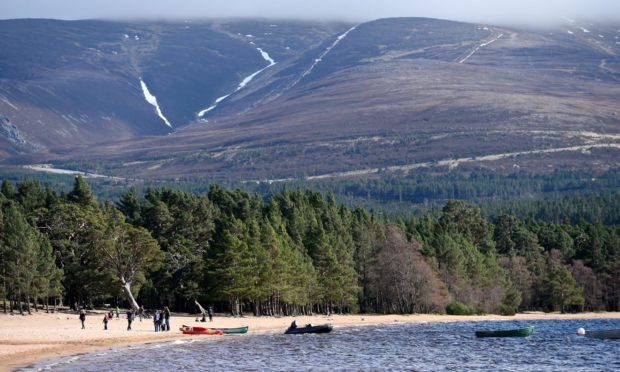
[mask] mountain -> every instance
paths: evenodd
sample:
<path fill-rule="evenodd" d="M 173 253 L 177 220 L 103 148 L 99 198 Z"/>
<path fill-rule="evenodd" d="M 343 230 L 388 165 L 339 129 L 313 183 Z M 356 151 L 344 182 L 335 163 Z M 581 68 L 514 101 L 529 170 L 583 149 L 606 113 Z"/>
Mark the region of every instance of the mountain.
<path fill-rule="evenodd" d="M 265 61 L 252 43 L 253 36 L 243 32 L 247 29 L 266 33 L 277 25 L 251 22 L 234 22 L 124 23 L 99 21 L 14 20 L 0 21 L 0 117 L 0 147 L 4 153 L 20 153 L 64 146 L 124 140 L 151 135 L 166 135 L 197 119 L 197 114 L 246 76 L 264 67 Z M 291 25 L 284 23 L 277 28 L 287 36 L 273 40 L 282 46 L 271 51 L 276 58 L 295 55 L 290 49 L 300 50 L 318 44 L 341 28 L 337 25 L 298 23 Z M 147 98 L 155 97 L 161 113 Z"/>
<path fill-rule="evenodd" d="M 171 23 L 118 23 L 98 21 L 72 22 L 28 20 L 0 22 L 2 49 L 12 51 L 0 57 L 0 110 L 5 164 L 52 163 L 59 167 L 77 168 L 123 177 L 166 178 L 201 177 L 248 180 L 275 180 L 305 177 L 309 179 L 410 172 L 420 169 L 467 169 L 487 168 L 499 171 L 608 168 L 620 166 L 620 57 L 620 27 L 616 25 L 568 22 L 551 30 L 528 30 L 419 18 L 398 18 L 352 24 L 238 20 Z M 157 99 L 160 113 L 147 100 L 140 78 Z M 37 39 L 30 30 L 42 30 Z"/>

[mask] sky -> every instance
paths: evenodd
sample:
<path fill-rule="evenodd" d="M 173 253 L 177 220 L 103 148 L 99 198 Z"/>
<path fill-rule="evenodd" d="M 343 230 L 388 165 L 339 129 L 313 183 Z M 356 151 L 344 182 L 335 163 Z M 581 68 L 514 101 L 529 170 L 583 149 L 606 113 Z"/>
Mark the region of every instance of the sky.
<path fill-rule="evenodd" d="M 502 24 L 519 24 L 544 25 L 553 22 L 559 22 L 563 19 L 620 20 L 620 0 L 614 0 L 0 0 L 0 19 L 27 18 L 84 19 L 100 18 L 123 19 L 146 18 L 208 18 L 241 17 L 281 18 L 331 20 L 360 21 L 390 17 L 427 17 L 453 20 Z"/>

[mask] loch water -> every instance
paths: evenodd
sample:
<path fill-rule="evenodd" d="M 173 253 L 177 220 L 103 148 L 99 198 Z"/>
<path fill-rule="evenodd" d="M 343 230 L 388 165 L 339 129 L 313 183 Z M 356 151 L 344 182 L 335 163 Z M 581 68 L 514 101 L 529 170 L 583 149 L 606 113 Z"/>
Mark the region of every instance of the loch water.
<path fill-rule="evenodd" d="M 587 320 L 501 321 L 432 323 L 373 325 L 350 327 L 337 327 L 329 334 L 284 335 L 280 332 L 238 335 L 207 336 L 203 339 L 114 348 L 103 351 L 41 362 L 23 369 L 23 371 L 201 371 L 207 370 L 226 371 L 376 371 L 380 370 L 413 371 L 620 371 L 620 340 L 606 340 L 590 339 L 576 334 L 576 328 L 597 329 L 620 328 L 620 320 L 593 319 Z M 478 330 L 508 329 L 530 326 L 535 326 L 534 334 L 526 338 L 476 338 L 474 332 Z"/>

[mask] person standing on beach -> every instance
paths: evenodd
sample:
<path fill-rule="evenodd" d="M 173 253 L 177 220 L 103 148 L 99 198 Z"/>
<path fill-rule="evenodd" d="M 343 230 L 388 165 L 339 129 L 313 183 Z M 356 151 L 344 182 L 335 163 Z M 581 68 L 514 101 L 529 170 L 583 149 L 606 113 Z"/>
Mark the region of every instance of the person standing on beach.
<path fill-rule="evenodd" d="M 159 310 L 155 310 L 154 314 L 153 315 L 154 328 L 155 332 L 158 332 L 160 328 L 160 317 L 161 315 Z"/>
<path fill-rule="evenodd" d="M 108 322 L 110 318 L 109 319 L 109 314 L 106 312 L 104 315 L 103 322 L 104 326 L 104 330 L 105 330 L 109 329 L 107 328 Z"/>
<path fill-rule="evenodd" d="M 131 330 L 131 324 L 133 320 L 134 313 L 133 309 L 130 308 L 127 312 L 127 317 L 128 325 L 127 330 Z"/>
<path fill-rule="evenodd" d="M 84 309 L 82 309 L 79 314 L 79 318 L 81 322 L 81 329 L 85 329 L 85 324 L 86 314 Z"/>
<path fill-rule="evenodd" d="M 119 319 L 119 316 L 120 310 L 118 306 L 117 305 L 115 310 L 116 314 L 116 318 Z"/>
<path fill-rule="evenodd" d="M 165 327 L 165 331 L 170 331 L 170 311 L 167 305 L 164 308 L 163 315 Z"/>
<path fill-rule="evenodd" d="M 209 305 L 208 310 L 209 321 L 212 322 L 213 314 L 213 310 L 211 306 L 210 307 Z"/>

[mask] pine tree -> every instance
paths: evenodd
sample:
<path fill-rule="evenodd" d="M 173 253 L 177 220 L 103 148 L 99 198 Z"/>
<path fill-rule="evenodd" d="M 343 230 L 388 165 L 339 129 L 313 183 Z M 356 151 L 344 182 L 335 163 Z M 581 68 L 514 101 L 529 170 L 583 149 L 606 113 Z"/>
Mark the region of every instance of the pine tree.
<path fill-rule="evenodd" d="M 243 222 L 231 216 L 224 218 L 216 228 L 213 247 L 207 268 L 209 272 L 209 284 L 214 288 L 220 299 L 227 300 L 231 307 L 233 315 L 241 315 L 243 301 L 251 298 L 254 282 L 253 278 L 255 261 L 247 245 L 248 231 Z"/>
<path fill-rule="evenodd" d="M 138 196 L 136 187 L 132 186 L 126 193 L 122 194 L 120 199 L 117 204 L 117 208 L 123 213 L 125 217 L 127 222 L 135 226 L 139 226 L 142 222 L 141 217 L 141 205 Z"/>
<path fill-rule="evenodd" d="M 104 219 L 106 227 L 102 234 L 92 241 L 94 253 L 101 258 L 104 268 L 114 273 L 120 284 L 132 308 L 137 310 L 138 306 L 132 291 L 139 292 L 138 286 L 144 281 L 144 276 L 147 271 L 157 270 L 162 261 L 163 255 L 156 242 L 145 229 L 133 227 L 125 222 L 122 213 L 109 205 L 104 208 Z"/>
<path fill-rule="evenodd" d="M 39 243 L 36 230 L 29 225 L 17 206 L 12 202 L 8 202 L 3 205 L 3 219 L 2 234 L 0 237 L 0 246 L 3 265 L 2 273 L 5 284 L 5 292 L 8 298 L 18 303 L 20 313 L 23 313 L 22 300 L 26 305 L 27 310 L 30 311 L 29 305 L 31 296 L 33 295 L 33 283 L 36 275 L 37 263 L 37 251 L 39 247 Z"/>
<path fill-rule="evenodd" d="M 102 268 L 101 257 L 93 252 L 92 242 L 97 240 L 101 236 L 101 232 L 105 227 L 100 211 L 96 205 L 91 205 L 86 207 L 72 203 L 60 203 L 52 206 L 38 222 L 38 227 L 49 240 L 53 250 L 56 264 L 64 273 L 62 280 L 62 285 L 70 306 L 86 302 L 90 298 L 109 294 L 110 273 Z"/>
<path fill-rule="evenodd" d="M 546 303 L 549 308 L 553 309 L 558 307 L 563 314 L 567 306 L 574 305 L 584 305 L 583 290 L 577 284 L 575 279 L 571 274 L 570 270 L 561 262 L 561 254 L 557 251 L 549 252 L 547 274 L 542 286 L 543 292 L 546 296 Z"/>
<path fill-rule="evenodd" d="M 4 178 L 0 187 L 0 193 L 7 199 L 13 199 L 16 193 L 16 191 L 13 185 L 9 180 L 5 179 Z"/>
<path fill-rule="evenodd" d="M 95 205 L 96 201 L 87 182 L 86 182 L 82 176 L 77 176 L 75 177 L 73 190 L 66 196 L 70 202 L 78 204 L 85 207 Z"/>

